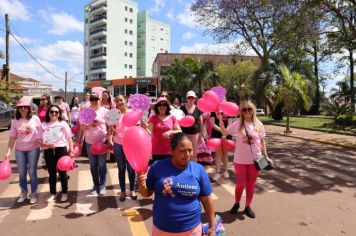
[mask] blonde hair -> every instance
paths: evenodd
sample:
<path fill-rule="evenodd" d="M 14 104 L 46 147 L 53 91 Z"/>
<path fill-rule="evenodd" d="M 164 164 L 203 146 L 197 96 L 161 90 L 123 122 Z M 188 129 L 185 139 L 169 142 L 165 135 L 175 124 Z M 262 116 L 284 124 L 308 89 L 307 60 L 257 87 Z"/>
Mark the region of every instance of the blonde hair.
<path fill-rule="evenodd" d="M 239 132 L 242 134 L 246 135 L 244 122 L 245 120 L 244 114 L 242 111 L 243 108 L 251 108 L 253 109 L 252 120 L 254 124 L 254 130 L 258 132 L 261 130 L 261 123 L 257 117 L 256 114 L 256 107 L 252 102 L 247 100 L 248 101 L 242 101 L 240 104 L 240 123 Z"/>

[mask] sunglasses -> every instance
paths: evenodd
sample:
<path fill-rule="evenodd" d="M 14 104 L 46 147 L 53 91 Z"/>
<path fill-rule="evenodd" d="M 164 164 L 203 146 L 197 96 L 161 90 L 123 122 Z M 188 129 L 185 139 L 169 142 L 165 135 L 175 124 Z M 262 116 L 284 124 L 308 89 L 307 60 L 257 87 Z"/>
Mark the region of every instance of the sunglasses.
<path fill-rule="evenodd" d="M 242 111 L 245 112 L 250 112 L 254 109 L 250 108 L 242 108 Z"/>
<path fill-rule="evenodd" d="M 18 109 L 28 109 L 30 107 L 26 106 L 18 106 Z"/>
<path fill-rule="evenodd" d="M 59 113 L 59 111 L 51 110 L 49 112 L 50 114 L 54 114 L 58 115 Z"/>
<path fill-rule="evenodd" d="M 187 97 L 187 99 L 196 99 L 194 97 L 190 96 L 191 97 Z"/>
<path fill-rule="evenodd" d="M 94 102 L 95 100 L 95 102 L 99 100 L 99 98 L 90 98 L 90 100 L 89 98 L 90 102 Z"/>
<path fill-rule="evenodd" d="M 167 107 L 167 104 L 163 103 L 160 103 L 156 106 L 161 107 Z"/>

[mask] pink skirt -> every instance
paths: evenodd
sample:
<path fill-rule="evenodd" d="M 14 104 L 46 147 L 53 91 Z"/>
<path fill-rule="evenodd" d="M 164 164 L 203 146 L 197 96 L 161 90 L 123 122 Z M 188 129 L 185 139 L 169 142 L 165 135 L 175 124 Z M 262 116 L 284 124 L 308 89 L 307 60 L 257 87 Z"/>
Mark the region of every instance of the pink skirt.
<path fill-rule="evenodd" d="M 194 227 L 194 228 L 184 232 L 177 233 L 173 233 L 162 231 L 159 229 L 154 225 L 153 224 L 152 232 L 152 236 L 201 236 L 202 234 L 202 224 L 197 225 L 199 226 Z"/>

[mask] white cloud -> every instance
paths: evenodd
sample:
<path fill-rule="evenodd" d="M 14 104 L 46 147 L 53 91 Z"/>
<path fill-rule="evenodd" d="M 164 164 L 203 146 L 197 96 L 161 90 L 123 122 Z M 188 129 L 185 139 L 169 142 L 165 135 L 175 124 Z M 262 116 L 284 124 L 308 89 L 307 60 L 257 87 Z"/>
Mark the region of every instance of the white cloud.
<path fill-rule="evenodd" d="M 48 32 L 49 34 L 62 35 L 69 33 L 78 32 L 83 32 L 84 30 L 84 23 L 81 21 L 77 20 L 74 16 L 64 12 L 54 12 L 51 10 L 41 10 L 39 13 L 45 21 L 51 25 L 51 27 L 49 31 Z"/>
<path fill-rule="evenodd" d="M 164 0 L 154 0 L 154 6 L 149 9 L 150 12 L 157 12 L 157 13 L 161 11 L 161 10 L 165 5 L 165 4 Z"/>
<path fill-rule="evenodd" d="M 188 31 L 186 32 L 182 35 L 183 40 L 184 39 L 191 39 L 195 37 L 196 35 L 193 33 L 189 31 Z"/>
<path fill-rule="evenodd" d="M 253 50 L 247 47 L 240 41 L 236 41 L 238 42 L 226 43 L 217 44 L 201 43 L 195 43 L 194 45 L 190 46 L 181 46 L 179 50 L 180 53 L 193 53 L 200 54 L 198 53 L 205 54 L 214 54 L 227 55 L 234 54 L 247 55 L 251 55 L 255 56 L 256 55 Z"/>
<path fill-rule="evenodd" d="M 0 46 L 5 46 L 5 39 L 1 37 L 0 38 Z"/>
<path fill-rule="evenodd" d="M 177 15 L 177 19 L 180 24 L 187 26 L 191 28 L 196 28 L 198 27 L 198 23 L 197 25 L 196 20 L 194 15 L 190 10 L 190 6 L 188 3 L 188 6 L 187 4 L 183 13 Z"/>
<path fill-rule="evenodd" d="M 81 65 L 83 64 L 84 53 L 84 49 L 83 44 L 77 41 L 70 41 L 66 40 L 68 41 L 58 41 L 54 44 L 43 46 L 31 48 L 31 52 L 39 58 L 48 61 L 59 61 L 72 62 L 77 63 Z"/>
<path fill-rule="evenodd" d="M 0 13 L 2 17 L 5 13 L 9 14 L 10 21 L 11 20 L 18 20 L 29 21 L 30 19 L 30 15 L 26 7 L 21 1 L 17 0 L 1 0 L 0 3 Z"/>
<path fill-rule="evenodd" d="M 171 9 L 167 12 L 166 16 L 167 18 L 173 21 L 174 19 L 174 13 L 173 9 Z"/>
<path fill-rule="evenodd" d="M 35 39 L 33 39 L 25 37 L 21 37 L 17 35 L 14 35 L 17 39 L 19 41 L 24 45 L 26 46 L 27 45 L 39 42 L 39 40 Z M 12 37 L 10 37 L 10 44 L 16 44 L 17 46 L 18 42 Z"/>

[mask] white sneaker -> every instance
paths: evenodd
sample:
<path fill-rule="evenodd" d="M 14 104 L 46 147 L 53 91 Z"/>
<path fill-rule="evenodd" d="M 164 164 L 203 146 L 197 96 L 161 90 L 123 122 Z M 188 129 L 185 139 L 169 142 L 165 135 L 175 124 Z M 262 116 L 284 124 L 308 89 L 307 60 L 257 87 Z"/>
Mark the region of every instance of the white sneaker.
<path fill-rule="evenodd" d="M 37 201 L 38 200 L 37 193 L 32 193 L 31 196 L 30 200 L 30 204 L 35 204 Z"/>
<path fill-rule="evenodd" d="M 64 193 L 63 193 L 61 197 L 61 202 L 64 202 L 68 200 L 68 194 Z"/>
<path fill-rule="evenodd" d="M 224 178 L 229 179 L 230 176 L 228 171 L 226 169 L 223 173 Z"/>
<path fill-rule="evenodd" d="M 93 189 L 90 193 L 90 195 L 95 196 L 99 195 L 98 194 L 96 189 Z"/>
<path fill-rule="evenodd" d="M 51 196 L 47 199 L 47 203 L 54 202 L 56 197 L 56 195 L 55 194 L 51 194 Z"/>
<path fill-rule="evenodd" d="M 27 198 L 27 193 L 25 192 L 21 192 L 21 193 L 17 201 L 17 203 L 23 203 Z"/>
<path fill-rule="evenodd" d="M 219 173 L 215 173 L 214 177 L 213 175 L 213 180 L 216 181 L 220 178 L 220 174 Z"/>
<path fill-rule="evenodd" d="M 106 195 L 106 187 L 101 187 L 99 192 L 101 196 L 102 195 Z"/>

